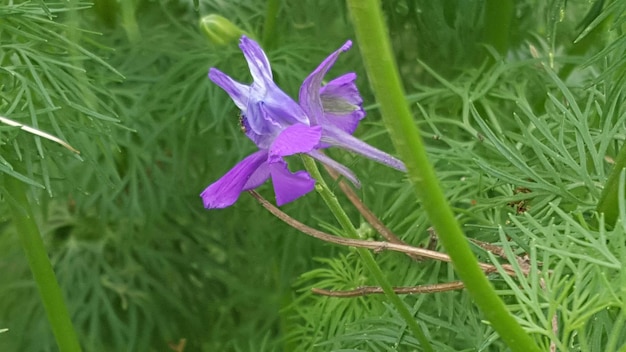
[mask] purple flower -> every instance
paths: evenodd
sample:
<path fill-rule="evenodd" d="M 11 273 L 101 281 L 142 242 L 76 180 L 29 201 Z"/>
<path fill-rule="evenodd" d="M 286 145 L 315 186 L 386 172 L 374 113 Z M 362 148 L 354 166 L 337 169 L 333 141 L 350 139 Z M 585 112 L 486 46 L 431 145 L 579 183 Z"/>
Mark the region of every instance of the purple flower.
<path fill-rule="evenodd" d="M 356 185 L 359 185 L 357 178 L 349 169 L 323 154 L 320 149 L 336 146 L 355 152 L 402 171 L 406 171 L 404 164 L 393 157 L 351 136 L 365 114 L 362 108 L 362 99 L 354 82 L 357 76 L 353 73 L 345 74 L 322 86 L 322 80 L 341 52 L 348 50 L 351 45 L 349 41 L 323 61 L 318 68 L 306 78 L 300 90 L 299 105 L 274 83 L 269 62 L 265 54 L 256 42 L 243 35 L 240 44 L 254 81 L 249 85 L 240 84 L 215 68 L 210 69 L 209 78 L 228 93 L 242 113 L 241 125 L 245 133 L 257 146 L 259 150 L 245 158 L 222 177 L 203 191 L 201 195 L 205 208 L 223 208 L 232 205 L 238 198 L 241 192 L 256 188 L 271 177 L 278 206 L 286 204 L 313 190 L 315 182 L 306 171 L 290 172 L 283 157 L 303 152 L 335 169 Z"/>

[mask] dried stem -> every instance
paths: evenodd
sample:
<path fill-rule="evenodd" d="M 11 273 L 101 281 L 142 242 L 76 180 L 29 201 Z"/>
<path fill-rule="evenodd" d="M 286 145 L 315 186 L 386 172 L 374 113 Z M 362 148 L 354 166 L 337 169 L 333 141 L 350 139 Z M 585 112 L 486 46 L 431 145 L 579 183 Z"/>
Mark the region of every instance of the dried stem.
<path fill-rule="evenodd" d="M 66 142 L 59 138 L 50 134 L 29 126 L 25 125 L 13 120 L 0 116 L 0 122 L 10 126 L 17 127 L 25 131 L 30 133 L 47 139 L 56 143 L 77 154 L 81 152 L 74 148 Z"/>
<path fill-rule="evenodd" d="M 324 164 L 325 169 L 331 177 L 335 180 L 339 179 L 338 183 L 340 188 L 369 224 L 381 235 L 388 241 L 391 243 L 406 245 L 407 244 L 397 236 L 380 221 L 377 217 L 361 200 L 351 187 L 343 180 L 339 178 L 339 174 L 333 169 Z M 417 260 L 425 259 L 418 255 L 406 253 L 408 255 Z"/>
<path fill-rule="evenodd" d="M 392 243 L 381 241 L 373 241 L 344 238 L 331 235 L 310 227 L 294 219 L 270 203 L 255 191 L 248 191 L 261 205 L 278 218 L 292 227 L 310 236 L 326 242 L 347 246 L 370 249 L 379 252 L 387 250 L 399 252 L 437 260 L 445 262 L 451 262 L 450 257 L 447 255 L 436 251 L 415 247 L 409 245 Z M 479 263 L 480 268 L 486 273 L 490 273 L 497 272 L 497 268 L 492 265 L 484 263 Z M 508 275 L 515 276 L 515 271 L 508 263 L 501 266 Z M 524 268 L 524 274 L 528 273 Z"/>
<path fill-rule="evenodd" d="M 396 294 L 415 294 L 434 293 L 462 289 L 464 288 L 464 284 L 460 281 L 453 281 L 455 282 L 409 287 L 394 287 L 393 289 Z M 312 292 L 316 294 L 334 297 L 346 298 L 369 295 L 372 294 L 384 294 L 382 288 L 373 286 L 363 286 L 353 290 L 340 291 L 334 290 L 328 290 L 316 288 L 312 288 Z"/>

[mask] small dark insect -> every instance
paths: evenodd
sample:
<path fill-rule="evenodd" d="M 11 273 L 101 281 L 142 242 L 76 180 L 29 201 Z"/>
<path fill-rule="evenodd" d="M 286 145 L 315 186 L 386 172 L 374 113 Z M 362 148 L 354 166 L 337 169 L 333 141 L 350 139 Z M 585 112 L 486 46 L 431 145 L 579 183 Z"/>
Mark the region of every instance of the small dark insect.
<path fill-rule="evenodd" d="M 245 133 L 247 132 L 246 129 L 244 121 L 245 118 L 243 114 L 240 112 L 238 116 L 239 125 L 241 130 Z"/>
<path fill-rule="evenodd" d="M 523 199 L 521 200 L 513 201 L 506 204 L 512 207 L 516 210 L 516 214 L 522 214 L 528 211 L 530 199 Z M 520 187 L 522 186 L 515 188 L 513 191 L 514 195 L 522 193 L 531 193 L 532 191 L 525 187 Z"/>
<path fill-rule="evenodd" d="M 514 194 L 525 193 L 529 193 L 533 192 L 529 189 L 525 187 L 521 186 L 515 188 L 513 192 Z"/>

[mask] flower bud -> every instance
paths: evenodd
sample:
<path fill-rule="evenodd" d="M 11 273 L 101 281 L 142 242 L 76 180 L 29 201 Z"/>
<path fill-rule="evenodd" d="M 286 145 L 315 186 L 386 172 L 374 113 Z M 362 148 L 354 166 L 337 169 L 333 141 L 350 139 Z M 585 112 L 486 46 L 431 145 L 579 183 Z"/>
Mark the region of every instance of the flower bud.
<path fill-rule="evenodd" d="M 212 43 L 219 45 L 225 45 L 240 38 L 245 32 L 230 21 L 224 17 L 216 14 L 210 14 L 200 19 L 200 27 Z"/>

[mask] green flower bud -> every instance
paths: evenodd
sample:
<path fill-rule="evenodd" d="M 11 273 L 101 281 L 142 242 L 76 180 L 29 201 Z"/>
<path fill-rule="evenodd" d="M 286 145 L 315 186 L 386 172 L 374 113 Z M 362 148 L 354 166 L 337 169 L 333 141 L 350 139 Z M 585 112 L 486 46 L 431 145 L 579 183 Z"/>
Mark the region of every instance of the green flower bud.
<path fill-rule="evenodd" d="M 230 21 L 224 17 L 216 14 L 210 14 L 200 19 L 200 27 L 212 43 L 219 45 L 225 45 L 240 38 L 245 32 Z"/>

